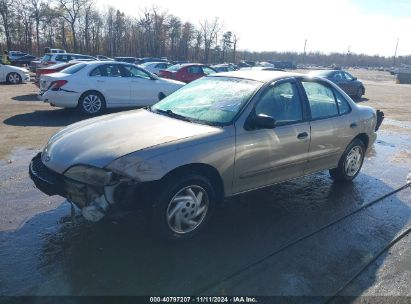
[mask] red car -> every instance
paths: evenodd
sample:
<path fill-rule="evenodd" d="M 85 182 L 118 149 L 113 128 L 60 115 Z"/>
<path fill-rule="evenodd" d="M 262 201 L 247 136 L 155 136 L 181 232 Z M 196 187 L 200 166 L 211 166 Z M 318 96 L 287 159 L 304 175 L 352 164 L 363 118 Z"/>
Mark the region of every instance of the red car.
<path fill-rule="evenodd" d="M 216 73 L 216 71 L 208 66 L 201 64 L 189 63 L 187 64 L 178 64 L 171 66 L 165 70 L 160 70 L 159 73 L 160 77 L 172 79 L 187 83 L 188 83 L 204 76 Z"/>
<path fill-rule="evenodd" d="M 45 74 L 49 74 L 58 72 L 66 68 L 80 62 L 76 62 L 72 61 L 74 62 L 66 62 L 53 65 L 41 68 L 37 68 L 36 70 L 35 83 L 39 88 L 40 85 L 40 76 Z"/>

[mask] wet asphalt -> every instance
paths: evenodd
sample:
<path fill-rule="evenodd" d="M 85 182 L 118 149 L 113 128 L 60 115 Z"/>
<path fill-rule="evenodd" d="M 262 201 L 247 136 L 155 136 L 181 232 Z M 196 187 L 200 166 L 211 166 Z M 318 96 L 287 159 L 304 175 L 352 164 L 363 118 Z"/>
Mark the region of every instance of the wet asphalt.
<path fill-rule="evenodd" d="M 336 294 L 353 296 L 366 295 L 411 295 L 411 235 L 406 235 L 392 247 L 388 246 L 396 237 L 411 226 L 411 187 L 384 198 L 380 198 L 404 185 L 411 166 L 411 160 L 407 151 L 411 151 L 411 135 L 385 132 L 380 132 L 378 140 L 365 162 L 361 173 L 353 183 L 334 184 L 326 171 L 226 200 L 216 213 L 209 227 L 200 235 L 189 241 L 170 243 L 157 240 L 149 229 L 144 214 L 138 213 L 122 219 L 107 219 L 96 224 L 85 222 L 78 213 L 74 218 L 70 217 L 70 205 L 59 197 L 48 198 L 36 190 L 27 175 L 27 164 L 36 151 L 17 150 L 13 162 L 0 164 L 0 205 L 17 204 L 16 209 L 29 216 L 31 207 L 39 213 L 24 223 L 23 216 L 3 216 L 2 220 L 10 229 L 0 233 L 0 295 L 254 295 L 320 296 L 309 301 L 321 302 Z M 49 211 L 43 212 L 32 207 L 40 203 Z M 368 208 L 361 208 L 375 200 Z"/>

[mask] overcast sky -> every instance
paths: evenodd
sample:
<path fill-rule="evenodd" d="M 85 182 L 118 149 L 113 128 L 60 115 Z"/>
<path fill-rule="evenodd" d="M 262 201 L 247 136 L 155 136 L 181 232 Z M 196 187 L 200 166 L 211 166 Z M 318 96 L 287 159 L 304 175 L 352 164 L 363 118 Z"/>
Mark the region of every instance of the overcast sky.
<path fill-rule="evenodd" d="M 197 25 L 202 20 L 217 17 L 223 22 L 225 29 L 236 32 L 240 38 L 238 48 L 254 51 L 292 51 L 303 52 L 304 40 L 307 39 L 307 51 L 336 52 L 345 52 L 364 53 L 372 55 L 376 54 L 388 56 L 393 56 L 397 40 L 399 37 L 398 55 L 411 55 L 411 0 L 279 0 L 255 0 L 251 1 L 215 0 L 95 0 L 102 9 L 112 6 L 130 15 L 138 16 L 143 8 L 149 8 L 154 5 L 166 11 L 179 17 L 184 21 L 190 21 Z"/>

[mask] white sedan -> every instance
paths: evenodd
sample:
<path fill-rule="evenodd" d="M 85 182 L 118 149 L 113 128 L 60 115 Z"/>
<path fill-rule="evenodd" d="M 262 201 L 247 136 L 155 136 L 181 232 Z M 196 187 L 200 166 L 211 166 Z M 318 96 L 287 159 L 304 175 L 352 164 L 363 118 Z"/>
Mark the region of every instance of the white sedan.
<path fill-rule="evenodd" d="M 147 62 L 140 65 L 140 66 L 146 70 L 154 74 L 158 75 L 160 70 L 165 70 L 172 64 L 170 64 L 166 62 Z"/>
<path fill-rule="evenodd" d="M 151 73 L 133 64 L 121 63 L 113 61 L 94 61 L 92 62 L 85 62 L 76 64 L 56 73 L 44 75 L 40 76 L 40 99 L 54 106 L 68 108 L 76 108 L 89 115 L 97 115 L 103 112 L 105 108 L 128 107 L 135 107 L 151 105 L 157 102 L 163 97 L 168 95 L 175 91 L 185 84 L 174 80 L 162 79 Z"/>
<path fill-rule="evenodd" d="M 9 65 L 5 65 L 0 63 L 0 82 L 6 82 L 12 84 L 17 84 L 29 81 L 30 79 L 29 71 L 27 69 L 13 66 Z"/>

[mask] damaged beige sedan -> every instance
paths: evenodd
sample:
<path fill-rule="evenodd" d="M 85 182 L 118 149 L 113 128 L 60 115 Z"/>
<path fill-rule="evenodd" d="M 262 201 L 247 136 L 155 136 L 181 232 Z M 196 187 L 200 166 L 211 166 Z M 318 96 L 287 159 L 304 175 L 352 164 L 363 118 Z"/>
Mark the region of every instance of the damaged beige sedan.
<path fill-rule="evenodd" d="M 152 225 L 161 235 L 171 238 L 188 238 L 200 231 L 208 222 L 217 204 L 225 198 L 309 174 L 328 169 L 332 178 L 337 181 L 351 181 L 359 174 L 366 153 L 376 139 L 376 131 L 383 120 L 383 113 L 368 107 L 357 105 L 339 88 L 327 80 L 304 75 L 270 71 L 239 71 L 212 75 L 188 84 L 150 108 L 108 115 L 83 121 L 67 127 L 51 137 L 43 152 L 34 157 L 30 165 L 30 176 L 40 190 L 49 195 L 61 195 L 80 208 L 84 217 L 92 221 L 98 221 L 113 210 L 143 207 L 150 213 Z"/>

